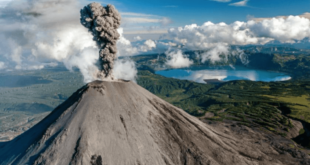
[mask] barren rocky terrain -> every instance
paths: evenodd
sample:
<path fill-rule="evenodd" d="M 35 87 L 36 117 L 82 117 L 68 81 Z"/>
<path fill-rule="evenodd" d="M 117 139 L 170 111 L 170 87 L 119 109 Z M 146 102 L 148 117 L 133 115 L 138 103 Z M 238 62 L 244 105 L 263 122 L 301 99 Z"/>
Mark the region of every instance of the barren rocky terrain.
<path fill-rule="evenodd" d="M 294 148 L 296 144 L 280 136 L 269 135 L 254 131 L 245 126 L 237 126 L 214 122 L 205 123 L 159 98 L 133 82 L 104 82 L 96 81 L 81 88 L 43 120 L 33 127 L 13 140 L 0 144 L 0 156 L 1 164 L 120 164 L 239 164 L 310 164 L 309 156 L 303 152 Z"/>

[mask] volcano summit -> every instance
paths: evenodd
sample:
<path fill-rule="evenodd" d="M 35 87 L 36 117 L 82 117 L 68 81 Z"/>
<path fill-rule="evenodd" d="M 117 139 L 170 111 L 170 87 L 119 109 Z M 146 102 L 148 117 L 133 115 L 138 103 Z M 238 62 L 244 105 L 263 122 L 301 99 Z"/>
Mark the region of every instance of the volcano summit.
<path fill-rule="evenodd" d="M 133 82 L 127 81 L 96 81 L 86 85 L 73 94 L 69 99 L 59 106 L 48 116 L 32 128 L 11 141 L 0 144 L 0 165 L 15 164 L 19 165 L 30 164 L 62 165 L 73 164 L 94 164 L 98 165 L 105 164 L 113 165 L 132 164 L 192 164 L 234 164 L 238 165 L 267 164 L 295 164 L 301 160 L 288 155 L 282 156 L 270 146 L 262 144 L 255 144 L 248 139 L 239 140 L 239 138 L 215 129 L 180 109 L 164 101 Z"/>

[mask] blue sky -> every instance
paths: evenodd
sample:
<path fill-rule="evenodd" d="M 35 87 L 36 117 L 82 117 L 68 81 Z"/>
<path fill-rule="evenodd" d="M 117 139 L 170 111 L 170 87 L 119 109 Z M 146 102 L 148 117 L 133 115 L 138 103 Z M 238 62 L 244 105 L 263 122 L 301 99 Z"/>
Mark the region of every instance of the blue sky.
<path fill-rule="evenodd" d="M 230 0 L 192 0 L 188 1 L 180 0 L 158 0 L 154 1 L 138 0 L 104 0 L 100 2 L 104 5 L 110 3 L 116 6 L 116 7 L 122 14 L 123 19 L 122 26 L 124 29 L 124 34 L 130 39 L 134 39 L 132 38 L 140 33 L 143 33 L 139 35 L 148 34 L 147 38 L 157 39 L 159 35 L 154 35 L 152 38 L 152 34 L 164 33 L 167 29 L 175 27 L 183 27 L 186 25 L 194 24 L 201 25 L 206 22 L 210 21 L 216 23 L 224 22 L 228 24 L 238 21 L 246 21 L 250 18 L 275 17 L 279 16 L 300 15 L 307 12 L 310 12 L 310 0 Z M 162 23 L 162 19 L 168 20 L 168 22 L 164 24 Z M 139 21 L 135 18 L 145 18 Z M 132 16 L 134 12 L 136 15 Z M 221 1 L 227 1 L 225 2 L 219 2 Z M 143 22 L 144 19 L 147 22 Z M 89 2 L 93 2 L 88 0 L 87 0 Z"/>
<path fill-rule="evenodd" d="M 310 0 L 249 0 L 246 4 L 246 6 L 234 6 L 230 4 L 240 2 L 240 0 L 232 0 L 229 2 L 220 2 L 208 0 L 193 0 L 189 1 L 179 0 L 158 0 L 154 1 L 138 0 L 119 0 L 117 1 L 108 1 L 110 3 L 114 4 L 120 11 L 125 12 L 129 12 L 142 13 L 162 16 L 170 18 L 173 22 L 172 25 L 177 26 L 182 26 L 188 24 L 194 23 L 201 24 L 208 21 L 215 22 L 223 22 L 230 23 L 236 21 L 247 21 L 247 16 L 262 17 L 272 17 L 286 15 L 298 15 L 302 14 L 306 12 L 310 12 Z M 107 1 L 102 1 L 103 5 Z"/>
<path fill-rule="evenodd" d="M 310 0 L 230 0 L 192 0 L 188 1 L 180 0 L 157 0 L 153 1 L 139 0 L 99 0 L 103 5 L 112 4 L 121 12 L 123 18 L 122 25 L 125 34 L 142 33 L 146 33 L 150 34 L 155 33 L 161 33 L 172 27 L 178 27 L 193 24 L 201 25 L 208 21 L 215 23 L 224 22 L 228 24 L 237 21 L 247 21 L 248 18 L 274 17 L 278 16 L 299 15 L 310 11 Z M 0 7 L 4 5 L 11 0 L 0 0 Z M 92 0 L 76 0 L 86 3 L 94 2 Z"/>

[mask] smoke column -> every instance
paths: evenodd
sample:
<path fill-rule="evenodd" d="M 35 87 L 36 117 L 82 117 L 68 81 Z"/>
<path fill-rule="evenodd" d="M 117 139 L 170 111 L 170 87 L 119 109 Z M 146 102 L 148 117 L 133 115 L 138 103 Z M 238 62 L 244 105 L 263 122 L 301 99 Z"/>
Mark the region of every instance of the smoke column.
<path fill-rule="evenodd" d="M 108 5 L 105 7 L 101 6 L 101 4 L 97 3 L 91 3 L 83 8 L 80 12 L 81 16 L 80 20 L 82 25 L 86 27 L 91 32 L 93 36 L 93 40 L 97 43 L 98 48 L 100 49 L 99 53 L 100 71 L 97 76 L 101 79 L 105 78 L 106 79 L 114 79 L 112 72 L 114 65 L 114 61 L 116 58 L 117 51 L 116 42 L 120 35 L 117 30 L 120 25 L 121 19 L 120 15 L 113 5 Z"/>

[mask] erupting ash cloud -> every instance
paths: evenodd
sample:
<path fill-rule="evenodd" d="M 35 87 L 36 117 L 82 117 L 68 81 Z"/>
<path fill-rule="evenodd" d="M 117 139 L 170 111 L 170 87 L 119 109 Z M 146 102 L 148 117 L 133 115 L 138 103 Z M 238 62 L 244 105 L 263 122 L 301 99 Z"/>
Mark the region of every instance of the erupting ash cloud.
<path fill-rule="evenodd" d="M 85 6 L 84 1 L 74 0 L 22 0 L 11 0 L 9 4 L 0 10 L 0 40 L 4 42 L 0 42 L 0 71 L 19 70 L 27 70 L 42 69 L 46 67 L 55 67 L 55 65 L 62 63 L 71 71 L 78 68 L 84 78 L 84 82 L 87 83 L 98 79 L 98 72 L 103 69 L 99 67 L 99 58 L 98 54 L 99 50 L 98 44 L 88 30 L 88 29 L 81 25 L 80 10 Z M 118 39 L 117 43 L 118 51 L 118 56 L 126 56 L 125 46 Z M 129 41 L 122 35 L 121 39 L 134 50 L 135 46 L 131 45 Z M 121 76 L 126 74 L 116 75 L 114 78 L 127 79 Z M 142 47 L 147 47 L 144 43 Z M 120 66 L 117 68 L 126 68 Z M 118 28 L 119 32 L 122 28 Z M 115 28 L 111 26 L 109 28 Z M 122 66 L 124 63 L 120 63 Z"/>
<path fill-rule="evenodd" d="M 86 27 L 93 35 L 93 39 L 97 44 L 100 50 L 99 52 L 100 58 L 99 57 L 100 67 L 100 71 L 97 76 L 100 78 L 114 79 L 112 72 L 114 65 L 114 60 L 116 59 L 117 49 L 116 45 L 117 39 L 121 36 L 116 29 L 120 26 L 121 20 L 120 15 L 113 5 L 108 5 L 105 7 L 101 6 L 101 4 L 97 3 L 91 3 L 83 8 L 80 13 L 82 18 L 80 20 L 82 25 Z"/>

